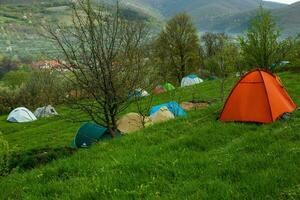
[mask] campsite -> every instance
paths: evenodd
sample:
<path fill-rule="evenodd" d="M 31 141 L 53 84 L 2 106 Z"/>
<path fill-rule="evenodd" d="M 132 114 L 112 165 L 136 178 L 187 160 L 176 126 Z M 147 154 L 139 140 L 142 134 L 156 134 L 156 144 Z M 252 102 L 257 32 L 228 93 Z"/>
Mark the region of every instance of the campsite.
<path fill-rule="evenodd" d="M 292 6 L 297 7 L 298 3 L 289 5 L 270 2 L 252 8 L 257 13 L 243 34 L 236 36 L 230 33 L 201 32 L 193 12 L 174 14 L 168 20 L 160 18 L 150 0 L 138 0 L 133 4 L 113 3 L 103 4 L 98 1 L 79 0 L 74 2 L 56 0 L 52 3 L 42 1 L 33 6 L 31 1 L 21 3 L 17 1 L 0 3 L 0 26 L 23 30 L 25 35 L 32 29 L 37 41 L 31 41 L 32 46 L 44 44 L 48 51 L 35 53 L 28 47 L 26 52 L 12 50 L 21 44 L 2 39 L 10 34 L 0 35 L 0 199 L 229 199 L 272 199 L 289 200 L 300 199 L 300 75 L 300 34 L 286 37 L 277 32 L 277 23 L 272 16 L 275 11 Z M 43 30 L 44 37 L 36 30 L 39 17 L 48 22 L 39 31 Z M 19 35 L 16 39 L 29 40 L 33 39 Z M 8 43 L 12 48 L 1 48 Z M 32 14 L 25 13 L 32 8 Z M 18 14 L 18 10 L 23 11 L 22 16 Z M 142 5 L 141 10 L 136 7 Z"/>

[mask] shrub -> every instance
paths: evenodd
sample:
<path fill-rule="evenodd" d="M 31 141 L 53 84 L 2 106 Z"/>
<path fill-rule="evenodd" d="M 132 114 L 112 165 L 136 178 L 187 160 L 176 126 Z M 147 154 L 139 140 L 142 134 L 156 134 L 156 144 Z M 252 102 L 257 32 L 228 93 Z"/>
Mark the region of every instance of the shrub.
<path fill-rule="evenodd" d="M 65 79 L 58 72 L 54 72 L 50 70 L 34 70 L 30 72 L 14 71 L 10 72 L 4 77 L 3 84 L 5 87 L 0 88 L 0 114 L 5 114 L 17 107 L 21 106 L 25 106 L 30 108 L 34 108 L 50 104 L 57 104 L 63 102 L 67 94 L 67 88 Z M 17 77 L 22 76 L 22 79 Z"/>
<path fill-rule="evenodd" d="M 20 93 L 22 94 L 20 97 L 21 102 L 24 102 L 25 105 L 34 106 L 40 106 L 50 104 L 55 104 L 59 103 L 63 101 L 66 95 L 66 89 L 65 82 L 61 75 L 57 73 L 50 70 L 34 70 L 28 80 L 21 89 Z"/>
<path fill-rule="evenodd" d="M 0 176 L 6 175 L 9 171 L 9 162 L 11 153 L 8 142 L 4 139 L 1 133 L 0 134 Z"/>

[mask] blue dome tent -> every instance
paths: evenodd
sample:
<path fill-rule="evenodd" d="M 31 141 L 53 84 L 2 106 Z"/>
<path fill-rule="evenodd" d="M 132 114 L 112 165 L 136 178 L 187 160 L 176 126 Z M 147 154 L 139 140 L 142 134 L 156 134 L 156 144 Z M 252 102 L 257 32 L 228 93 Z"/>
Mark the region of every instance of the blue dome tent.
<path fill-rule="evenodd" d="M 175 117 L 180 116 L 186 116 L 187 114 L 184 110 L 177 102 L 173 101 L 166 103 L 155 106 L 151 108 L 150 112 L 150 116 L 152 116 L 163 107 L 167 107 L 169 110 L 169 111 L 173 113 Z"/>

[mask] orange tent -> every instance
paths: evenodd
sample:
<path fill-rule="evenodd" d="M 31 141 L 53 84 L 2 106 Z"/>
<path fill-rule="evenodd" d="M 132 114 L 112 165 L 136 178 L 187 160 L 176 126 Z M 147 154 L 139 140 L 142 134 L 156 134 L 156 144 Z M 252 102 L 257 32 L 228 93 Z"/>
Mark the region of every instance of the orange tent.
<path fill-rule="evenodd" d="M 296 105 L 283 87 L 278 77 L 267 71 L 261 70 L 253 70 L 248 73 L 242 77 L 231 92 L 225 104 L 222 112 L 219 119 L 223 121 L 256 122 L 261 123 L 269 123 L 273 122 L 278 119 L 281 115 L 287 112 L 292 112 L 296 109 Z"/>

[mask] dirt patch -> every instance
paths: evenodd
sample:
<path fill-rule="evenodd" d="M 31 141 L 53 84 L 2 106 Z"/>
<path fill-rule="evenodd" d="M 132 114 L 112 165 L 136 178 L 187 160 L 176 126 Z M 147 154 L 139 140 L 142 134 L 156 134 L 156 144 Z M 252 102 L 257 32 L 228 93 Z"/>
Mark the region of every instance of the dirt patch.
<path fill-rule="evenodd" d="M 76 151 L 76 149 L 65 147 L 61 148 L 51 148 L 33 149 L 29 151 L 23 152 L 19 152 L 13 153 L 10 160 L 9 161 L 9 171 L 16 170 L 29 170 L 40 166 L 45 165 L 55 160 L 73 155 Z"/>
<path fill-rule="evenodd" d="M 300 67 L 286 67 L 279 69 L 278 72 L 289 72 L 300 73 Z"/>
<path fill-rule="evenodd" d="M 183 109 L 187 111 L 195 110 L 204 109 L 202 108 L 206 108 L 211 104 L 208 102 L 200 102 L 191 101 L 187 102 L 183 102 L 180 104 Z"/>

